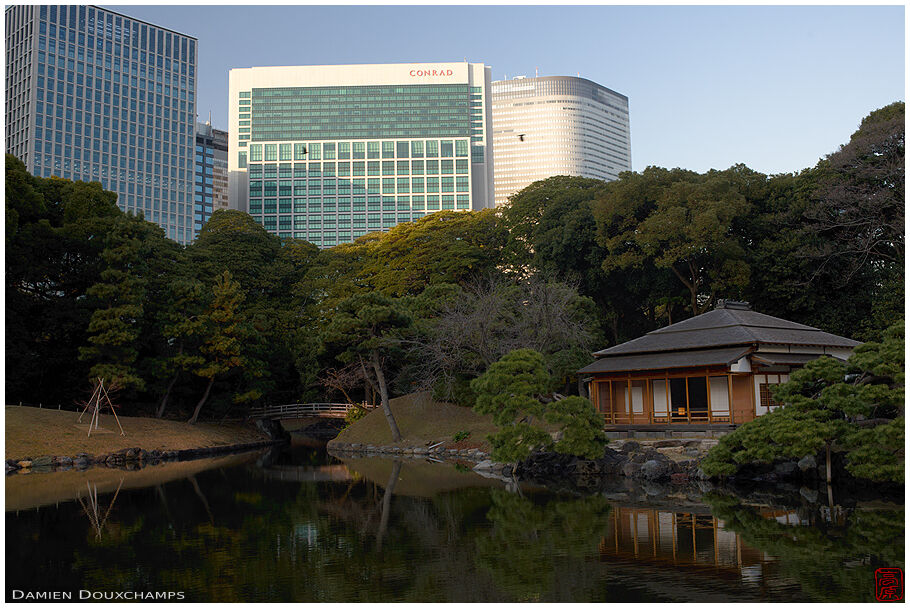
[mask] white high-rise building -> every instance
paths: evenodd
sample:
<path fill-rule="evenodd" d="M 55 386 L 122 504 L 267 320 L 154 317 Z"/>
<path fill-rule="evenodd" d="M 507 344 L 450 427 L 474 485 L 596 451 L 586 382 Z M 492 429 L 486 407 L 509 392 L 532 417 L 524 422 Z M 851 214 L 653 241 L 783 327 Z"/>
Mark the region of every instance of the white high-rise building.
<path fill-rule="evenodd" d="M 504 204 L 510 196 L 536 181 L 558 175 L 568 175 L 613 180 L 622 172 L 631 170 L 631 156 L 628 97 L 583 78 L 560 76 L 532 78 L 521 77 L 492 83 L 492 105 L 495 202 L 497 206 Z"/>
<path fill-rule="evenodd" d="M 168 237 L 184 244 L 193 239 L 193 178 L 197 39 L 98 7 L 72 4 L 68 5 L 14 5 L 6 8 L 6 152 L 17 156 L 34 176 L 100 182 L 104 188 L 118 193 L 117 205 L 125 211 L 142 212 L 147 220 L 160 224 Z"/>
<path fill-rule="evenodd" d="M 249 212 L 265 229 L 282 237 L 304 239 L 323 247 L 349 242 L 365 233 L 386 230 L 401 222 L 412 221 L 439 210 L 477 210 L 493 206 L 492 141 L 490 107 L 490 67 L 473 63 L 295 66 L 231 69 L 229 79 L 229 183 L 231 207 Z"/>

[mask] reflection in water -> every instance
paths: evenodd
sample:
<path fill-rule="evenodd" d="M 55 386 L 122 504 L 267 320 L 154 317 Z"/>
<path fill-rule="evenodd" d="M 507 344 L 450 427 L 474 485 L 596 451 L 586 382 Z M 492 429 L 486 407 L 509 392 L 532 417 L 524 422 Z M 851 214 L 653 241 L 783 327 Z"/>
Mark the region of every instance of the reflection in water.
<path fill-rule="evenodd" d="M 600 547 L 601 559 L 608 562 L 615 561 L 641 562 L 673 568 L 685 572 L 728 579 L 732 577 L 765 588 L 767 581 L 776 581 L 775 559 L 743 542 L 737 533 L 727 528 L 726 524 L 709 512 L 696 513 L 661 509 L 618 507 L 611 513 L 609 530 L 601 539 Z M 786 522 L 791 526 L 803 523 L 795 511 L 760 509 L 760 516 Z"/>
<path fill-rule="evenodd" d="M 903 511 L 841 511 L 841 520 L 804 509 L 762 510 L 742 505 L 732 497 L 718 496 L 657 508 L 611 500 L 599 495 L 583 497 L 527 486 L 507 491 L 501 483 L 443 465 L 371 459 L 342 463 L 300 444 L 288 450 L 209 470 L 195 465 L 178 478 L 157 477 L 146 487 L 137 487 L 128 471 L 120 489 L 108 482 L 89 498 L 6 514 L 7 589 L 43 590 L 184 591 L 188 601 L 411 601 L 786 601 L 866 598 L 872 590 L 871 569 L 876 565 L 903 566 Z"/>
<path fill-rule="evenodd" d="M 123 484 L 122 478 L 109 505 L 105 511 L 103 517 L 101 515 L 97 484 L 90 484 L 86 481 L 86 498 L 85 501 L 81 495 L 77 496 L 78 501 L 96 533 L 96 537 L 100 542 L 105 523 L 115 503 Z"/>

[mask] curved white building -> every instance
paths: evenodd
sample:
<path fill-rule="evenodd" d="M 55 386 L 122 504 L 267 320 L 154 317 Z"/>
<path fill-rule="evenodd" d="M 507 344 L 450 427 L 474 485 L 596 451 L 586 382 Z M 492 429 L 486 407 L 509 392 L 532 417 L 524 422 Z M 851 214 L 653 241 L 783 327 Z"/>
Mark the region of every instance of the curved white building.
<path fill-rule="evenodd" d="M 492 82 L 493 153 L 494 157 L 494 199 L 497 206 L 506 202 L 509 196 L 536 181 L 557 175 L 568 175 L 610 180 L 616 179 L 620 172 L 631 170 L 631 157 L 628 98 L 587 79 L 563 76 L 533 77 Z"/>

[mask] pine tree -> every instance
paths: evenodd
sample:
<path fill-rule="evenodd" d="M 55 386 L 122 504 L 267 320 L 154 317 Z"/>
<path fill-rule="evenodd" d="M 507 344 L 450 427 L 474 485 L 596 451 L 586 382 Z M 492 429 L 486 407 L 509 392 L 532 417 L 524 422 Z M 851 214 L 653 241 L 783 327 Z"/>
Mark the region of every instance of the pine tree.
<path fill-rule="evenodd" d="M 160 230 L 135 217 L 121 216 L 115 220 L 106 238 L 106 246 L 101 255 L 105 266 L 100 275 L 100 280 L 87 290 L 87 295 L 95 300 L 98 306 L 92 313 L 88 328 L 90 346 L 80 347 L 80 359 L 94 363 L 90 371 L 91 377 L 100 377 L 120 387 L 143 389 L 146 383 L 139 375 L 135 366 L 138 354 L 138 341 L 141 330 L 148 277 L 148 260 L 152 245 L 153 231 Z"/>
<path fill-rule="evenodd" d="M 224 271 L 216 280 L 212 290 L 213 299 L 203 318 L 203 338 L 200 350 L 204 362 L 193 370 L 196 375 L 208 380 L 205 391 L 188 422 L 194 425 L 202 408 L 206 402 L 216 379 L 236 369 L 242 370 L 246 369 L 259 374 L 257 362 L 246 356 L 244 345 L 245 341 L 250 338 L 252 333 L 246 322 L 241 306 L 244 300 L 244 295 L 238 282 L 233 280 L 229 271 Z M 245 394 L 233 397 L 236 402 L 257 396 Z"/>
<path fill-rule="evenodd" d="M 774 398 L 785 406 L 746 424 L 722 438 L 702 463 L 703 471 L 712 476 L 733 475 L 741 466 L 753 463 L 770 463 L 784 459 L 790 460 L 818 454 L 824 449 L 827 461 L 832 450 L 846 451 L 847 469 L 854 476 L 873 480 L 904 482 L 904 323 L 900 321 L 885 331 L 883 342 L 870 342 L 859 346 L 845 364 L 829 356 L 808 362 L 805 367 L 792 373 L 789 382 L 774 388 Z"/>
<path fill-rule="evenodd" d="M 391 431 L 393 441 L 399 441 L 402 435 L 389 405 L 389 383 L 386 375 L 387 367 L 386 359 L 398 351 L 399 343 L 397 332 L 411 325 L 412 320 L 399 301 L 373 293 L 350 296 L 340 303 L 332 316 L 332 320 L 324 329 L 322 337 L 325 348 L 335 350 L 337 359 L 345 363 L 360 363 L 365 376 L 381 396 L 381 405 Z"/>
<path fill-rule="evenodd" d="M 488 437 L 493 447 L 492 459 L 499 461 L 517 461 L 525 459 L 534 451 L 554 448 L 559 452 L 594 458 L 602 455 L 605 442 L 602 430 L 603 421 L 588 400 L 580 397 L 572 397 L 545 404 L 542 399 L 549 391 L 554 381 L 546 369 L 544 355 L 531 349 L 519 349 L 510 352 L 491 365 L 485 373 L 471 382 L 471 389 L 478 395 L 474 410 L 482 414 L 490 414 L 500 430 Z M 561 425 L 562 439 L 555 443 L 549 433 L 539 425 L 541 421 Z"/>

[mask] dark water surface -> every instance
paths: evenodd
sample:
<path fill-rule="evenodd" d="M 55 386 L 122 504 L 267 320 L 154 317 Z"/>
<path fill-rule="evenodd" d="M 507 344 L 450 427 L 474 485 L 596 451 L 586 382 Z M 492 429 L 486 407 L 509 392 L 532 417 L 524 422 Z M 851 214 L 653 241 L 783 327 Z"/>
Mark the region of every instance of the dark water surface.
<path fill-rule="evenodd" d="M 745 498 L 717 492 L 702 494 L 696 487 L 650 486 L 619 482 L 610 491 L 589 495 L 506 484 L 452 464 L 377 459 L 335 460 L 316 443 L 301 441 L 282 451 L 150 467 L 138 472 L 102 469 L 6 478 L 6 598 L 11 601 L 14 592 L 80 591 L 182 591 L 188 601 L 450 601 L 874 601 L 874 570 L 879 567 L 904 567 L 904 510 L 902 505 L 828 507 L 827 496 L 795 493 Z"/>

